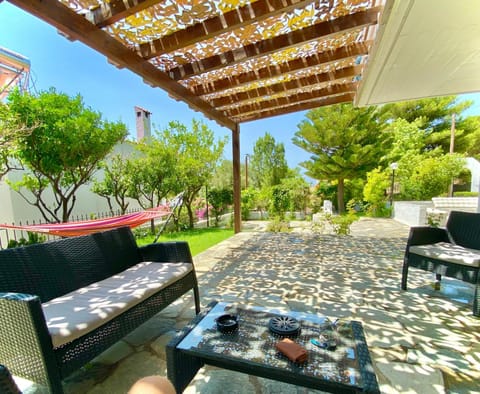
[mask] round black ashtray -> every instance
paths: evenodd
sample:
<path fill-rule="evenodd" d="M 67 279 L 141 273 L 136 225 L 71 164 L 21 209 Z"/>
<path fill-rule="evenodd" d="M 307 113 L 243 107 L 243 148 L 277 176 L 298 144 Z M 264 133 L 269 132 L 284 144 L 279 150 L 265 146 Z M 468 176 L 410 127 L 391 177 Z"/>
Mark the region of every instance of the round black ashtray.
<path fill-rule="evenodd" d="M 216 321 L 217 329 L 221 332 L 230 332 L 235 330 L 238 329 L 238 317 L 235 315 L 229 314 L 225 314 L 220 316 L 216 319 Z"/>
<path fill-rule="evenodd" d="M 300 331 L 300 323 L 296 319 L 289 316 L 277 316 L 270 319 L 269 324 L 269 328 L 272 333 L 282 336 L 287 336 L 291 335 L 292 336 L 297 335 Z"/>

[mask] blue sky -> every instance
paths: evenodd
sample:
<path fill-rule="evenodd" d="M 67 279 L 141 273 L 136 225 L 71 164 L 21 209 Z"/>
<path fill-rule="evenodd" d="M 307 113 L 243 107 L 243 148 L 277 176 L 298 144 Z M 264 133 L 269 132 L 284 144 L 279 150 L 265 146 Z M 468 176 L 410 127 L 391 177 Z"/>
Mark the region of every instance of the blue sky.
<path fill-rule="evenodd" d="M 120 70 L 108 63 L 106 58 L 79 42 L 71 42 L 57 33 L 56 29 L 5 1 L 0 3 L 0 45 L 27 57 L 31 63 L 31 79 L 36 91 L 45 90 L 52 86 L 59 91 L 72 95 L 81 94 L 86 105 L 102 113 L 105 118 L 111 121 L 121 120 L 127 125 L 132 135 L 135 136 L 135 125 L 134 106 L 138 105 L 152 112 L 152 123 L 159 129 L 164 128 L 170 120 L 177 120 L 189 126 L 192 118 L 203 120 L 218 136 L 232 136 L 230 131 L 207 119 L 200 113 L 190 110 L 186 104 L 173 100 L 163 91 L 143 83 L 142 79 L 128 70 Z M 240 142 L 242 161 L 246 153 L 252 153 L 255 141 L 267 132 L 273 135 L 277 142 L 284 142 L 288 165 L 293 168 L 303 161 L 309 159 L 309 154 L 294 145 L 291 141 L 299 123 L 305 118 L 305 111 L 242 124 L 240 128 Z M 466 114 L 480 114 L 480 93 L 461 96 L 476 101 Z M 231 159 L 231 144 L 225 149 L 225 157 Z"/>

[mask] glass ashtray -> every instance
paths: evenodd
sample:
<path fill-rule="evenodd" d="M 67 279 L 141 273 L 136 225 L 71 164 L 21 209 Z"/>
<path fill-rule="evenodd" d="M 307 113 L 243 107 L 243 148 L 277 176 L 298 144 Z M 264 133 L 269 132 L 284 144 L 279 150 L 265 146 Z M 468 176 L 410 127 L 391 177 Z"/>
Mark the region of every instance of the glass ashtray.
<path fill-rule="evenodd" d="M 229 332 L 234 331 L 238 329 L 238 316 L 236 315 L 229 314 L 225 314 L 220 316 L 216 319 L 216 323 L 217 329 L 221 332 Z"/>

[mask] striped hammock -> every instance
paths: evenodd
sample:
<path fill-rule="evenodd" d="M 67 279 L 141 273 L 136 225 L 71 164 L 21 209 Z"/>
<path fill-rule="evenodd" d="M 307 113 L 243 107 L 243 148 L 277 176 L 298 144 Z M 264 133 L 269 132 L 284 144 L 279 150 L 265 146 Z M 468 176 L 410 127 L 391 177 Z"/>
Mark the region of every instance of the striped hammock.
<path fill-rule="evenodd" d="M 42 233 L 66 237 L 85 235 L 110 229 L 126 226 L 132 228 L 136 227 L 153 219 L 169 215 L 173 212 L 169 205 L 162 205 L 158 207 L 138 212 L 102 219 L 79 221 L 62 223 L 30 225 L 19 226 L 4 224 L 0 224 L 0 228 L 4 228 L 11 229 Z"/>

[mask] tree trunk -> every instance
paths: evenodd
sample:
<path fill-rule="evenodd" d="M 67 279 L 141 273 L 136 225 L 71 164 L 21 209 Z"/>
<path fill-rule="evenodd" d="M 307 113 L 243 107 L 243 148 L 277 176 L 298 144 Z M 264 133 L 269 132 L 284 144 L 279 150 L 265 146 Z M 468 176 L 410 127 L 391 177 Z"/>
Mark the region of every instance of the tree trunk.
<path fill-rule="evenodd" d="M 105 198 L 106 198 L 109 208 L 110 211 L 113 216 L 115 213 L 112 205 L 110 196 L 106 196 Z"/>
<path fill-rule="evenodd" d="M 342 178 L 340 179 L 338 179 L 337 194 L 337 198 L 338 212 L 339 214 L 343 214 L 345 212 L 344 201 L 344 179 Z"/>
<path fill-rule="evenodd" d="M 64 201 L 62 201 L 62 222 L 65 223 L 69 221 L 69 217 L 68 206 L 68 202 Z"/>
<path fill-rule="evenodd" d="M 192 229 L 194 228 L 194 216 L 192 208 L 190 203 L 186 205 L 187 210 L 189 218 L 189 228 Z"/>

